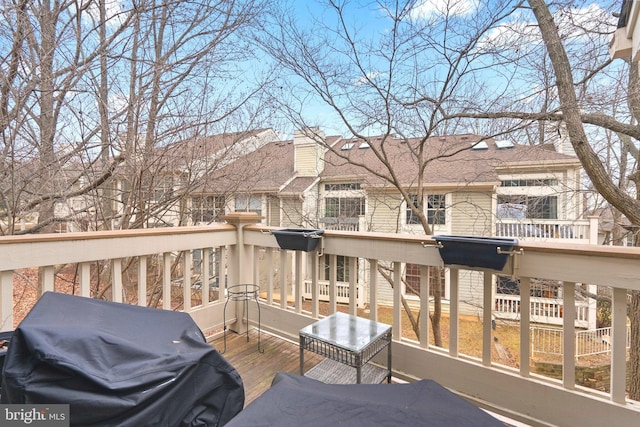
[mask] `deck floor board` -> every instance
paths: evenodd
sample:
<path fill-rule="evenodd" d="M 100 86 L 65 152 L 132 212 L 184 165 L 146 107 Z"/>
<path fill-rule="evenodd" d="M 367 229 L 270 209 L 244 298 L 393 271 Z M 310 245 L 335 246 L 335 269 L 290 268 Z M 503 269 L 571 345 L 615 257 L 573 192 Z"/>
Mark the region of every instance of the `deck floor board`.
<path fill-rule="evenodd" d="M 261 336 L 261 348 L 265 351 L 261 354 L 258 350 L 258 330 L 252 329 L 249 335 L 249 339 L 247 343 L 246 334 L 239 334 L 232 332 L 227 333 L 227 350 L 223 355 L 239 373 L 243 381 L 245 392 L 245 406 L 258 397 L 269 388 L 276 373 L 285 372 L 299 374 L 299 348 L 298 344 L 278 338 L 263 332 Z M 309 370 L 325 358 L 305 351 L 305 370 Z M 212 341 L 212 345 L 221 353 L 224 348 L 223 336 L 221 336 Z"/>

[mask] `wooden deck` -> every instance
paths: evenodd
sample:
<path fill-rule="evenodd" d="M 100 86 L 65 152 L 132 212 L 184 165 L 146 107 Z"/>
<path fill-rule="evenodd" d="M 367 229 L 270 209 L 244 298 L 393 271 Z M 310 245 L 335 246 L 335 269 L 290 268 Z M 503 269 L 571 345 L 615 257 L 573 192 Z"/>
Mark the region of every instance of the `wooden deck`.
<path fill-rule="evenodd" d="M 261 348 L 265 351 L 262 353 L 258 351 L 258 334 L 256 329 L 251 329 L 249 335 L 249 342 L 246 338 L 246 334 L 239 334 L 232 332 L 227 333 L 227 349 L 223 355 L 239 373 L 243 381 L 245 393 L 245 407 L 269 388 L 276 373 L 285 372 L 299 374 L 299 347 L 297 342 L 293 342 L 262 332 L 261 337 Z M 326 359 L 324 357 L 305 351 L 305 372 Z M 210 342 L 220 353 L 224 348 L 224 342 L 222 334 Z M 505 423 L 505 427 L 522 427 L 526 425 L 501 417 L 497 417 Z"/>
<path fill-rule="evenodd" d="M 258 350 L 258 334 L 256 329 L 251 329 L 248 343 L 245 334 L 227 333 L 227 350 L 223 355 L 239 373 L 244 383 L 245 395 L 245 406 L 259 396 L 269 388 L 276 373 L 285 372 L 299 374 L 299 348 L 298 344 L 278 338 L 264 332 L 261 335 L 261 349 L 265 350 L 262 354 Z M 305 372 L 325 358 L 306 351 L 305 356 Z M 223 336 L 212 340 L 212 345 L 221 353 L 224 348 Z"/>

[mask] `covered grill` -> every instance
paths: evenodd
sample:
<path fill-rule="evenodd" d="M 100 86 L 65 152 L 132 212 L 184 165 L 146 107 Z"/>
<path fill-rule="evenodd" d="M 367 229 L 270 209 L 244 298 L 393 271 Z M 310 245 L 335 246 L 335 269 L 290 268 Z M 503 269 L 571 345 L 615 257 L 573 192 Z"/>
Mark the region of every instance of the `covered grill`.
<path fill-rule="evenodd" d="M 244 404 L 244 388 L 239 374 L 205 339 L 201 331 L 188 314 L 103 301 L 51 292 L 44 294 L 14 332 L 6 355 L 3 372 L 2 403 L 70 404 L 71 425 L 118 426 L 161 425 L 166 426 L 212 426 L 223 425 L 240 411 Z"/>

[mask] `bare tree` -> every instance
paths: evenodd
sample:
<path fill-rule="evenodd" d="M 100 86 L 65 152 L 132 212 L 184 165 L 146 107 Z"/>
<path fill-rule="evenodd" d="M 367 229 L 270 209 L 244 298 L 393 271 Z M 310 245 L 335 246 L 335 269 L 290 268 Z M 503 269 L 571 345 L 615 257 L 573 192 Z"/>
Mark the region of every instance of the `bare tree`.
<path fill-rule="evenodd" d="M 543 0 L 529 0 L 553 66 L 560 105 L 571 143 L 596 189 L 608 202 L 625 215 L 632 225 L 640 227 L 640 173 L 636 169 L 630 173 L 630 180 L 636 184 L 635 195 L 613 182 L 590 143 L 583 122 L 587 121 L 582 113 L 576 92 L 572 65 L 568 57 L 550 9 Z M 640 291 L 631 291 L 631 300 L 628 312 L 631 322 L 631 348 L 629 364 L 630 372 L 635 373 L 631 377 L 629 387 L 629 397 L 640 401 L 640 351 Z M 629 106 L 636 124 L 638 117 L 634 114 L 638 111 L 637 92 L 638 70 L 636 63 L 629 69 Z M 633 124 L 629 125 L 617 121 L 615 117 L 602 115 L 598 124 L 610 129 L 619 128 L 635 130 L 635 132 L 618 131 L 631 137 L 637 136 L 638 126 Z M 640 247 L 640 235 L 636 239 L 636 245 Z M 634 147 L 627 139 L 626 148 Z M 636 160 L 640 160 L 636 151 Z"/>
<path fill-rule="evenodd" d="M 281 12 L 273 18 L 274 24 L 263 40 L 263 45 L 276 61 L 299 78 L 300 83 L 290 91 L 278 93 L 282 108 L 298 127 L 310 129 L 323 123 L 310 123 L 303 113 L 303 107 L 308 100 L 320 101 L 328 107 L 347 133 L 366 142 L 371 134 L 381 134 L 383 140 L 368 144 L 382 167 L 374 168 L 332 145 L 324 147 L 345 161 L 361 168 L 398 191 L 427 235 L 433 231 L 424 207 L 426 192 L 425 172 L 434 159 L 426 150 L 430 137 L 447 135 L 457 132 L 466 133 L 473 128 L 474 122 L 448 118 L 448 111 L 475 110 L 480 108 L 478 100 L 487 98 L 486 92 L 494 90 L 476 77 L 487 68 L 477 47 L 483 35 L 513 11 L 513 4 L 497 2 L 492 9 L 477 10 L 471 18 L 455 28 L 451 25 L 467 13 L 460 2 L 451 2 L 437 14 L 417 18 L 417 2 L 375 2 L 378 22 L 361 25 L 354 16 L 364 13 L 371 17 L 372 9 L 360 10 L 357 2 L 329 0 L 324 3 L 324 15 L 305 17 L 310 20 L 308 29 L 303 28 L 293 12 Z M 402 178 L 403 167 L 389 149 L 399 139 L 406 143 L 408 157 L 404 160 L 416 166 L 416 175 L 409 185 Z M 440 285 L 433 286 L 436 307 L 430 317 L 436 345 L 442 345 L 440 330 L 441 298 Z M 456 154 L 449 151 L 437 157 L 444 158 Z M 316 135 L 310 135 L 320 143 L 324 141 Z M 419 320 L 413 318 L 415 331 Z M 411 137 L 419 137 L 417 143 Z"/>
<path fill-rule="evenodd" d="M 431 230 L 424 215 L 423 196 L 414 204 L 409 189 L 400 182 L 385 149 L 385 141 L 391 136 L 426 136 L 422 143 L 409 148 L 419 171 L 414 183 L 417 194 L 424 195 L 423 173 L 429 166 L 429 159 L 423 156 L 428 136 L 452 134 L 461 129 L 489 136 L 507 135 L 532 144 L 546 143 L 553 132 L 565 131 L 593 186 L 595 203 L 603 199 L 636 227 L 640 219 L 638 157 L 640 129 L 637 125 L 638 75 L 636 64 L 630 64 L 627 93 L 619 94 L 621 69 L 608 58 L 607 46 L 613 30 L 611 12 L 596 4 L 582 8 L 572 2 L 555 2 L 551 7 L 541 0 L 492 2 L 476 9 L 469 2 L 375 2 L 378 22 L 362 25 L 356 17 L 362 12 L 358 2 L 326 0 L 320 17 L 304 16 L 309 25 L 305 28 L 293 13 L 280 13 L 274 20 L 274 28 L 263 41 L 266 50 L 281 64 L 299 78 L 288 97 L 290 87 L 278 94 L 283 108 L 299 128 L 323 124 L 304 115 L 304 107 L 311 100 L 325 104 L 347 132 L 365 141 L 370 133 L 386 135 L 375 155 L 387 166 L 378 177 L 395 186 L 429 235 Z M 629 311 L 633 321 L 633 348 L 640 348 L 640 293 L 633 292 Z M 634 378 L 630 387 L 632 398 L 640 398 L 640 378 Z M 634 373 L 639 371 L 639 352 L 634 352 L 629 363 Z M 436 310 L 432 317 L 433 330 L 438 331 Z M 608 7 L 619 8 L 618 2 Z"/>
<path fill-rule="evenodd" d="M 112 2 L 85 1 L 2 2 L 0 8 L 0 129 L 2 133 L 0 163 L 0 232 L 7 234 L 64 231 L 63 224 L 72 223 L 80 230 L 158 226 L 185 224 L 192 192 L 204 185 L 206 176 L 222 164 L 224 158 L 235 154 L 234 145 L 242 141 L 244 129 L 255 129 L 270 112 L 260 93 L 268 82 L 269 70 L 247 65 L 253 63 L 252 34 L 257 19 L 269 6 L 269 1 L 187 1 L 139 0 Z M 231 133 L 236 136 L 214 151 L 189 149 L 206 143 L 210 134 Z M 98 264 L 92 290 L 98 297 L 109 293 L 108 270 Z M 209 162 L 203 166 L 202 157 L 209 156 Z"/>

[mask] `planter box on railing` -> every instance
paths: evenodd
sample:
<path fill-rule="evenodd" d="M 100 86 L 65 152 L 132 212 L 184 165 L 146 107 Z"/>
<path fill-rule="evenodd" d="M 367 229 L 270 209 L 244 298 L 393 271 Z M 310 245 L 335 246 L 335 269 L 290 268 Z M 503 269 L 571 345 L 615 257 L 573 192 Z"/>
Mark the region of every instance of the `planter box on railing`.
<path fill-rule="evenodd" d="M 439 243 L 439 250 L 441 257 L 446 265 L 459 265 L 473 267 L 486 268 L 501 271 L 505 266 L 513 248 L 518 243 L 517 239 L 464 236 L 453 236 L 441 235 L 432 237 Z"/>
<path fill-rule="evenodd" d="M 325 230 L 315 229 L 282 229 L 280 230 L 274 230 L 271 232 L 275 237 L 281 249 L 285 249 L 309 252 L 315 250 L 323 236 Z"/>

